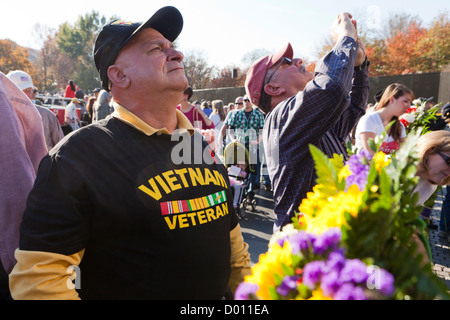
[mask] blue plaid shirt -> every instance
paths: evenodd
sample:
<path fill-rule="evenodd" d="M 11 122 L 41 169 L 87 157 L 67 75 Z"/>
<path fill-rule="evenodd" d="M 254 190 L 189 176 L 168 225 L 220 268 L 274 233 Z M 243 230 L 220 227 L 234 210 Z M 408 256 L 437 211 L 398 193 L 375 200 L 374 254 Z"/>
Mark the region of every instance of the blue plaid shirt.
<path fill-rule="evenodd" d="M 332 157 L 334 153 L 347 155 L 344 141 L 360 117 L 364 114 L 369 92 L 368 67 L 360 71 L 354 71 L 354 62 L 359 44 L 349 37 L 344 37 L 330 52 L 317 63 L 314 79 L 308 83 L 303 91 L 279 104 L 266 116 L 264 131 L 264 142 L 270 178 L 273 186 L 275 222 L 276 229 L 290 223 L 302 200 L 315 184 L 316 177 L 314 163 L 309 150 L 309 144 L 313 144 L 328 156 Z"/>
<path fill-rule="evenodd" d="M 248 119 L 246 115 L 245 108 L 243 108 L 233 113 L 230 118 L 226 123 L 230 128 L 235 130 L 235 136 L 238 141 L 243 144 L 248 145 L 250 141 L 253 141 L 257 140 L 261 129 L 263 129 L 264 125 L 264 116 L 257 108 L 253 108 Z"/>

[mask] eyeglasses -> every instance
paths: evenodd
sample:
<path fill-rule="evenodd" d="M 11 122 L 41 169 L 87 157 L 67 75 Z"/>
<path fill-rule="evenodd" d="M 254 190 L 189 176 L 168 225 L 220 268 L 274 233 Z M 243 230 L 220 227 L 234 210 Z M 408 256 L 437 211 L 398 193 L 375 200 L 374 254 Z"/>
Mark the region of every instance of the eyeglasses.
<path fill-rule="evenodd" d="M 250 100 L 248 99 L 244 99 L 244 102 L 250 102 Z"/>
<path fill-rule="evenodd" d="M 234 103 L 237 105 L 243 105 L 243 102 L 236 102 L 238 103 Z"/>
<path fill-rule="evenodd" d="M 436 152 L 445 160 L 446 164 L 450 167 L 450 157 L 445 154 L 438 151 Z"/>
<path fill-rule="evenodd" d="M 288 65 L 291 65 L 292 63 L 292 59 L 285 57 L 283 57 L 276 67 L 273 72 L 264 83 L 265 84 L 270 83 L 270 82 L 272 78 L 276 72 L 284 62 L 285 63 Z"/>

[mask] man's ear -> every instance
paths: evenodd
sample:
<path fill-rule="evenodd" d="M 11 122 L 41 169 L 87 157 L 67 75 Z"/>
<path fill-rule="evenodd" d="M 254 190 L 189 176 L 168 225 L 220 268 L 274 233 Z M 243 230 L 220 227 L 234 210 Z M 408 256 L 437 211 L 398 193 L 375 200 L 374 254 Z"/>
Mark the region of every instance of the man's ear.
<path fill-rule="evenodd" d="M 108 77 L 113 85 L 124 88 L 130 87 L 129 86 L 131 82 L 129 77 L 123 72 L 122 68 L 118 65 L 111 65 L 108 69 Z"/>
<path fill-rule="evenodd" d="M 271 83 L 265 85 L 263 89 L 265 90 L 266 94 L 270 95 L 271 96 L 278 96 L 283 94 L 286 90 L 275 83 Z"/>

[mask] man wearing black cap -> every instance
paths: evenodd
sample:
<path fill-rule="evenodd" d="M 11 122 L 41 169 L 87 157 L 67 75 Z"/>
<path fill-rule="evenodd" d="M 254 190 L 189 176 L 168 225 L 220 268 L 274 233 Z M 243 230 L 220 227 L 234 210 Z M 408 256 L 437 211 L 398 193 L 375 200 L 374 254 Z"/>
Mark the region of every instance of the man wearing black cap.
<path fill-rule="evenodd" d="M 438 115 L 436 119 L 429 120 L 428 127 L 429 131 L 444 130 L 445 128 L 449 129 L 448 123 L 450 122 L 450 105 L 448 102 L 442 109 L 441 114 L 439 117 Z"/>
<path fill-rule="evenodd" d="M 189 122 L 175 107 L 188 85 L 182 62 L 184 56 L 171 45 L 181 31 L 183 23 L 181 15 L 175 7 L 164 7 L 143 24 L 116 20 L 104 26 L 97 38 L 94 51 L 95 62 L 104 89 L 111 92 L 115 103 L 113 116 L 81 129 L 69 136 L 42 161 L 35 186 L 30 194 L 21 229 L 20 246 L 16 253 L 18 262 L 10 277 L 12 297 L 16 299 L 221 299 L 229 290 L 233 291 L 249 271 L 248 246 L 244 243 L 233 207 L 226 170 L 223 165 L 215 162 L 214 155 Z M 195 148 L 199 140 L 201 147 L 200 152 Z"/>

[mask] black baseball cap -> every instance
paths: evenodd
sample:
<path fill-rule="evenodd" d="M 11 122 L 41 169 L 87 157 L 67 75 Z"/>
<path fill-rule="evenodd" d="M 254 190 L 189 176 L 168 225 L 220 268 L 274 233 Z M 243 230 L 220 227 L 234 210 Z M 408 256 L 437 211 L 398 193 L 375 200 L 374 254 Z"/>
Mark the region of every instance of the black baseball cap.
<path fill-rule="evenodd" d="M 445 119 L 449 119 L 450 117 L 450 103 L 448 103 L 443 107 L 442 112 L 442 117 Z"/>
<path fill-rule="evenodd" d="M 145 22 L 132 22 L 121 20 L 114 20 L 103 26 L 99 33 L 95 42 L 94 51 L 94 59 L 96 67 L 99 73 L 102 87 L 109 92 L 109 79 L 107 73 L 108 68 L 115 62 L 119 52 L 127 42 L 143 28 L 152 28 L 158 31 L 167 39 L 172 42 L 179 36 L 183 27 L 183 19 L 181 14 L 178 9 L 172 6 L 167 6 L 158 10 L 150 19 Z"/>

